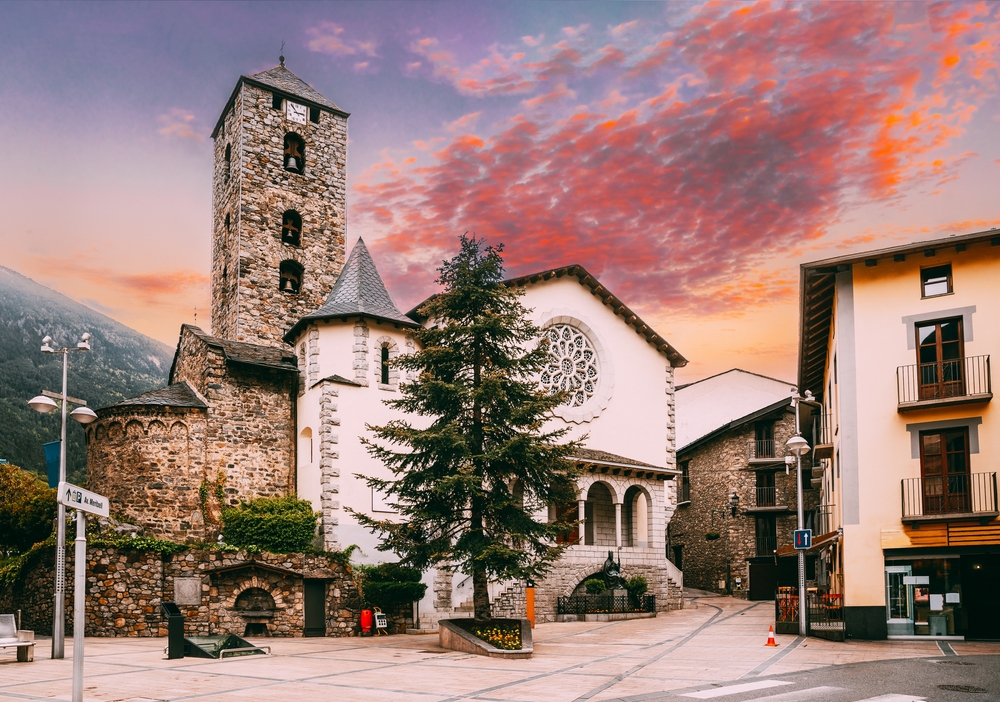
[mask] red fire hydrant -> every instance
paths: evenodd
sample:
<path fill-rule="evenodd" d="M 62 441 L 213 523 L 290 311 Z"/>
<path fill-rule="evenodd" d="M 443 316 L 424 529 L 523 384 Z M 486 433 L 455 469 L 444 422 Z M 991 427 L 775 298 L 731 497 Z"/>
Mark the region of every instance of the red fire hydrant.
<path fill-rule="evenodd" d="M 373 618 L 373 613 L 371 609 L 365 609 L 361 611 L 360 618 L 361 636 L 372 636 Z"/>

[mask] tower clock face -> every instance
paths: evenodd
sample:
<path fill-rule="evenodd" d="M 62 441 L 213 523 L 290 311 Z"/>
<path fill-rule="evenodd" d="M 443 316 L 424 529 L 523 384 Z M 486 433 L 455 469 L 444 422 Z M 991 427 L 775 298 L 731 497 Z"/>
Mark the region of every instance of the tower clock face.
<path fill-rule="evenodd" d="M 308 110 L 306 106 L 294 103 L 286 100 L 286 115 L 288 120 L 300 124 L 306 124 L 308 114 Z"/>

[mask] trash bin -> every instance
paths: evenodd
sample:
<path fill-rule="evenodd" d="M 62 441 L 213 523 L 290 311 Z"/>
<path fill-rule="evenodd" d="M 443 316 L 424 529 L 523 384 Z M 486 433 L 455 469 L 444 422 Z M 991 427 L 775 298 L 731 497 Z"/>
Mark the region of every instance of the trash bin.
<path fill-rule="evenodd" d="M 184 628 L 185 616 L 174 602 L 165 601 L 161 603 L 161 608 L 164 614 L 167 618 L 168 638 L 168 645 L 167 647 L 168 659 L 184 658 Z"/>

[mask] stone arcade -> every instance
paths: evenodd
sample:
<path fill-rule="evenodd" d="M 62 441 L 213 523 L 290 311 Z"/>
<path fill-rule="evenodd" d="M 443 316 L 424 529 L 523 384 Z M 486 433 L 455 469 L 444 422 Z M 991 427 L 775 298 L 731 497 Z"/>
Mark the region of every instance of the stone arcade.
<path fill-rule="evenodd" d="M 321 516 L 320 544 L 331 551 L 356 543 L 364 559 L 378 561 L 377 542 L 343 508 L 392 517 L 385 495 L 374 494 L 356 474 L 388 476 L 360 444 L 367 424 L 381 424 L 397 415 L 382 402 L 397 396 L 402 376 L 386 362 L 417 347 L 412 334 L 423 322 L 414 311 L 404 315 L 392 300 L 363 241 L 358 240 L 345 262 L 347 114 L 290 72 L 282 62 L 278 67 L 239 80 L 214 130 L 212 333 L 184 324 L 167 386 L 98 411 L 99 420 L 88 428 L 89 486 L 111 498 L 113 511 L 135 520 L 151 534 L 178 541 L 215 539 L 221 507 L 252 497 L 294 494 L 311 501 Z M 536 614 L 543 621 L 557 617 L 557 597 L 572 595 L 586 578 L 600 571 L 609 549 L 620 556 L 623 576 L 645 575 L 659 610 L 681 607 L 681 573 L 665 558 L 665 531 L 675 508 L 674 370 L 687 360 L 580 265 L 568 265 L 507 281 L 525 290 L 524 304 L 552 343 L 552 366 L 538 379 L 543 386 L 577 388 L 550 423 L 587 440 L 575 459 L 583 466 L 578 503 L 567 507 L 584 520 L 549 577 L 536 584 Z M 306 599 L 309 577 L 260 566 L 251 595 L 229 592 L 231 602 L 215 628 L 242 633 L 248 624 L 275 634 L 301 635 L 309 630 L 304 621 L 279 613 L 283 602 Z M 438 619 L 463 615 L 470 611 L 471 577 L 437 569 L 425 575 L 429 593 L 419 606 L 421 627 L 433 627 Z M 495 615 L 524 615 L 524 583 L 508 582 L 490 586 Z M 199 570 L 204 592 L 221 592 L 217 574 Z M 328 610 L 343 607 L 330 586 L 325 593 Z M 329 635 L 352 631 L 340 625 L 324 629 Z M 254 567 L 248 562 L 226 564 L 229 570 Z"/>

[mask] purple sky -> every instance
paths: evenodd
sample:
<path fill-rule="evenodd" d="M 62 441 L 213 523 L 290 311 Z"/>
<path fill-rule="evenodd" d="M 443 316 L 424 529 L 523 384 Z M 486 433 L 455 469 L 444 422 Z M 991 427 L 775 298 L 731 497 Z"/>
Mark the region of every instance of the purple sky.
<path fill-rule="evenodd" d="M 211 130 L 238 77 L 274 66 L 283 40 L 287 67 L 350 113 L 348 245 L 363 234 L 403 310 L 433 291 L 433 268 L 465 230 L 505 243 L 512 274 L 581 262 L 691 360 L 682 381 L 735 366 L 788 379 L 795 378 L 797 265 L 827 255 L 1000 225 L 999 3 L 419 3 L 6 3 L 0 4 L 0 137 L 7 150 L 0 164 L 0 262 L 173 346 L 179 324 L 194 318 L 207 329 L 210 240 Z"/>

